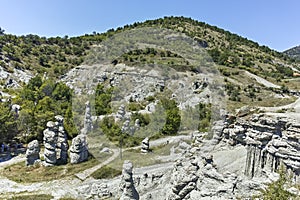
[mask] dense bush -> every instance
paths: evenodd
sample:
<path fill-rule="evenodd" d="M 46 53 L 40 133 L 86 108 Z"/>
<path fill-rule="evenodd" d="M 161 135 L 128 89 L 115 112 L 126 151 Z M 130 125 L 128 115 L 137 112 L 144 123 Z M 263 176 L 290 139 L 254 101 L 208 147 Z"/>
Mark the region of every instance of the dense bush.
<path fill-rule="evenodd" d="M 18 124 L 18 132 L 22 139 L 27 140 L 37 139 L 41 141 L 43 135 L 42 133 L 45 128 L 46 123 L 51 120 L 54 120 L 54 115 L 62 115 L 65 119 L 64 124 L 69 137 L 70 139 L 77 134 L 77 132 L 73 121 L 72 106 L 71 102 L 72 98 L 72 90 L 62 82 L 56 82 L 51 79 L 42 79 L 41 76 L 34 76 L 29 82 L 19 93 L 18 97 L 13 101 L 21 106 L 21 110 L 17 120 Z"/>
<path fill-rule="evenodd" d="M 106 89 L 103 84 L 99 83 L 97 86 L 95 93 L 95 110 L 97 115 L 102 115 L 109 114 L 112 112 L 111 109 L 111 101 L 113 89 L 113 87 L 111 87 Z"/>
<path fill-rule="evenodd" d="M 166 114 L 166 122 L 161 131 L 162 134 L 165 135 L 173 135 L 177 133 L 180 127 L 181 119 L 180 111 L 175 100 L 166 99 L 162 99 L 161 101 L 162 105 L 165 110 Z"/>
<path fill-rule="evenodd" d="M 198 105 L 199 111 L 199 123 L 198 130 L 201 132 L 207 132 L 210 127 L 211 117 L 212 112 L 211 111 L 211 104 L 198 103 L 200 104 Z"/>

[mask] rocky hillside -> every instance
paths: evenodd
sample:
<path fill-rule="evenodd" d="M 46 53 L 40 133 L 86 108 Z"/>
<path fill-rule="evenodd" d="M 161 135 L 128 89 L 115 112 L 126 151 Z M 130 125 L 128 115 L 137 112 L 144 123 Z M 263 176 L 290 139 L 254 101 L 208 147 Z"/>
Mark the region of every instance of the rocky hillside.
<path fill-rule="evenodd" d="M 293 76 L 298 73 L 298 63 L 282 53 L 272 50 L 265 46 L 261 46 L 257 43 L 214 26 L 188 18 L 182 17 L 167 17 L 155 20 L 150 20 L 140 23 L 136 23 L 115 29 L 111 29 L 104 33 L 95 33 L 82 36 L 69 38 L 68 36 L 51 38 L 40 37 L 36 35 L 17 36 L 6 34 L 0 36 L 0 56 L 1 76 L 2 93 L 7 94 L 4 92 L 12 93 L 9 88 L 22 85 L 22 81 L 26 81 L 30 77 L 37 73 L 50 77 L 59 78 L 67 73 L 71 69 L 73 69 L 82 64 L 98 64 L 90 58 L 99 45 L 116 35 L 140 28 L 167 29 L 187 35 L 206 51 L 211 60 L 216 64 L 216 67 L 224 78 L 228 102 L 228 109 L 231 110 L 244 105 L 262 105 L 260 106 L 281 105 L 294 101 L 293 97 L 299 86 Z M 155 63 L 162 67 L 164 66 L 171 67 L 179 72 L 186 71 L 197 72 L 194 65 L 181 56 L 167 50 L 158 49 L 152 47 L 147 50 L 142 46 L 140 46 L 130 52 L 122 52 L 125 54 L 110 58 L 110 62 L 117 63 L 124 63 L 129 66 L 135 66 Z M 97 56 L 93 58 L 97 60 Z M 12 75 L 16 73 L 20 75 Z"/>
<path fill-rule="evenodd" d="M 294 47 L 283 52 L 285 54 L 291 57 L 292 58 L 297 59 L 295 60 L 299 60 L 300 58 L 300 46 L 295 46 L 297 47 Z"/>

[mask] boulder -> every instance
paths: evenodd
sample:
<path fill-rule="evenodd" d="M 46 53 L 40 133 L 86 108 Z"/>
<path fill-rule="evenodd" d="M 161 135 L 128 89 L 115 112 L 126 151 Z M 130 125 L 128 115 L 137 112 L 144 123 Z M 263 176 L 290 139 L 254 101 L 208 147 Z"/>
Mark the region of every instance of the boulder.
<path fill-rule="evenodd" d="M 88 149 L 88 145 L 86 137 L 87 136 L 83 134 L 79 134 L 74 138 L 72 140 L 72 144 L 70 148 L 70 162 L 71 164 L 75 164 L 83 162 L 87 160 L 88 160 L 88 154 L 89 156 Z"/>
<path fill-rule="evenodd" d="M 149 139 L 147 136 L 142 142 L 141 148 L 141 152 L 144 153 L 148 153 L 150 149 L 149 148 L 150 144 L 149 143 Z"/>
<path fill-rule="evenodd" d="M 40 160 L 40 157 L 39 152 L 40 154 L 39 142 L 36 140 L 32 140 L 34 141 L 31 141 L 28 145 L 26 152 L 26 166 L 35 164 L 36 161 Z"/>

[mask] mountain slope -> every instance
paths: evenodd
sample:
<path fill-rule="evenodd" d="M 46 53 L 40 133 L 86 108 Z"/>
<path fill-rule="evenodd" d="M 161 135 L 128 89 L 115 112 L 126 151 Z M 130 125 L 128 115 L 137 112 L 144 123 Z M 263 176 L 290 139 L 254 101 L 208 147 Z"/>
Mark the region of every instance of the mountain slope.
<path fill-rule="evenodd" d="M 225 81 L 227 93 L 230 101 L 234 102 L 235 106 L 249 104 L 257 105 L 256 101 L 264 106 L 278 102 L 285 104 L 287 99 L 281 99 L 273 98 L 275 93 L 288 94 L 288 90 L 298 90 L 297 80 L 292 79 L 295 71 L 299 68 L 299 63 L 282 53 L 272 50 L 265 46 L 261 46 L 257 43 L 214 26 L 188 18 L 182 17 L 165 17 L 158 19 L 135 23 L 131 25 L 126 25 L 115 30 L 111 29 L 104 33 L 99 33 L 87 34 L 82 36 L 69 38 L 69 36 L 52 38 L 46 38 L 33 35 L 22 36 L 6 35 L 0 36 L 0 65 L 5 71 L 12 72 L 16 69 L 21 70 L 27 70 L 32 74 L 38 73 L 41 74 L 46 72 L 48 76 L 57 78 L 65 74 L 71 69 L 80 65 L 86 60 L 90 50 L 112 36 L 125 31 L 143 27 L 166 28 L 178 32 L 183 33 L 190 37 L 206 50 L 216 64 Z M 143 50 L 134 52 L 129 52 L 119 58 L 114 58 L 119 62 L 135 66 L 155 59 L 161 61 L 162 65 L 172 65 L 176 68 L 181 69 L 189 69 L 193 71 L 193 67 L 187 66 L 189 63 L 178 55 L 166 52 L 162 52 L 158 49 L 152 49 L 148 52 Z M 258 76 L 263 79 L 276 85 L 276 87 L 269 87 L 255 80 L 249 73 Z M 154 52 L 159 52 L 154 56 L 150 55 Z M 0 84 L 5 85 L 5 80 Z M 171 55 L 166 57 L 162 55 Z M 17 82 L 21 80 L 14 80 Z"/>
<path fill-rule="evenodd" d="M 300 60 L 300 46 L 295 46 L 297 47 L 294 47 L 283 52 L 285 54 L 291 57 L 292 58 L 297 59 L 295 60 Z"/>

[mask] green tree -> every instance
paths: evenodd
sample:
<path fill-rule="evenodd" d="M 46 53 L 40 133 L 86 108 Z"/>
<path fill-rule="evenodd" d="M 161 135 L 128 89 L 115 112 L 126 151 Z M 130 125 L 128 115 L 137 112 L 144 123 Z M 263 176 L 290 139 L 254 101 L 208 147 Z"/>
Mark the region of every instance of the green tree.
<path fill-rule="evenodd" d="M 12 112 L 10 108 L 10 103 L 8 102 L 1 102 L 0 105 L 0 143 L 5 142 L 7 142 L 14 138 L 17 134 L 16 118 L 15 113 Z"/>
<path fill-rule="evenodd" d="M 103 115 L 108 114 L 112 112 L 111 109 L 111 101 L 113 89 L 113 87 L 111 87 L 107 89 L 105 89 L 103 84 L 98 84 L 96 89 L 95 96 L 95 110 L 97 115 Z"/>
<path fill-rule="evenodd" d="M 211 118 L 211 104 L 209 104 L 199 103 L 198 108 L 199 106 L 199 121 L 200 119 L 198 129 L 200 132 L 207 132 L 210 126 Z"/>
<path fill-rule="evenodd" d="M 0 36 L 4 35 L 5 30 L 0 27 Z"/>
<path fill-rule="evenodd" d="M 162 99 L 161 102 L 166 113 L 166 122 L 161 131 L 163 135 L 173 135 L 177 133 L 180 127 L 181 119 L 180 111 L 175 100 L 166 99 Z"/>
<path fill-rule="evenodd" d="M 282 166 L 279 170 L 279 174 L 280 176 L 278 180 L 268 185 L 268 186 L 265 191 L 264 189 L 262 192 L 261 197 L 262 198 L 265 200 L 288 200 L 296 196 L 294 195 L 285 189 L 286 184 L 290 183 L 289 182 L 289 180 Z"/>

